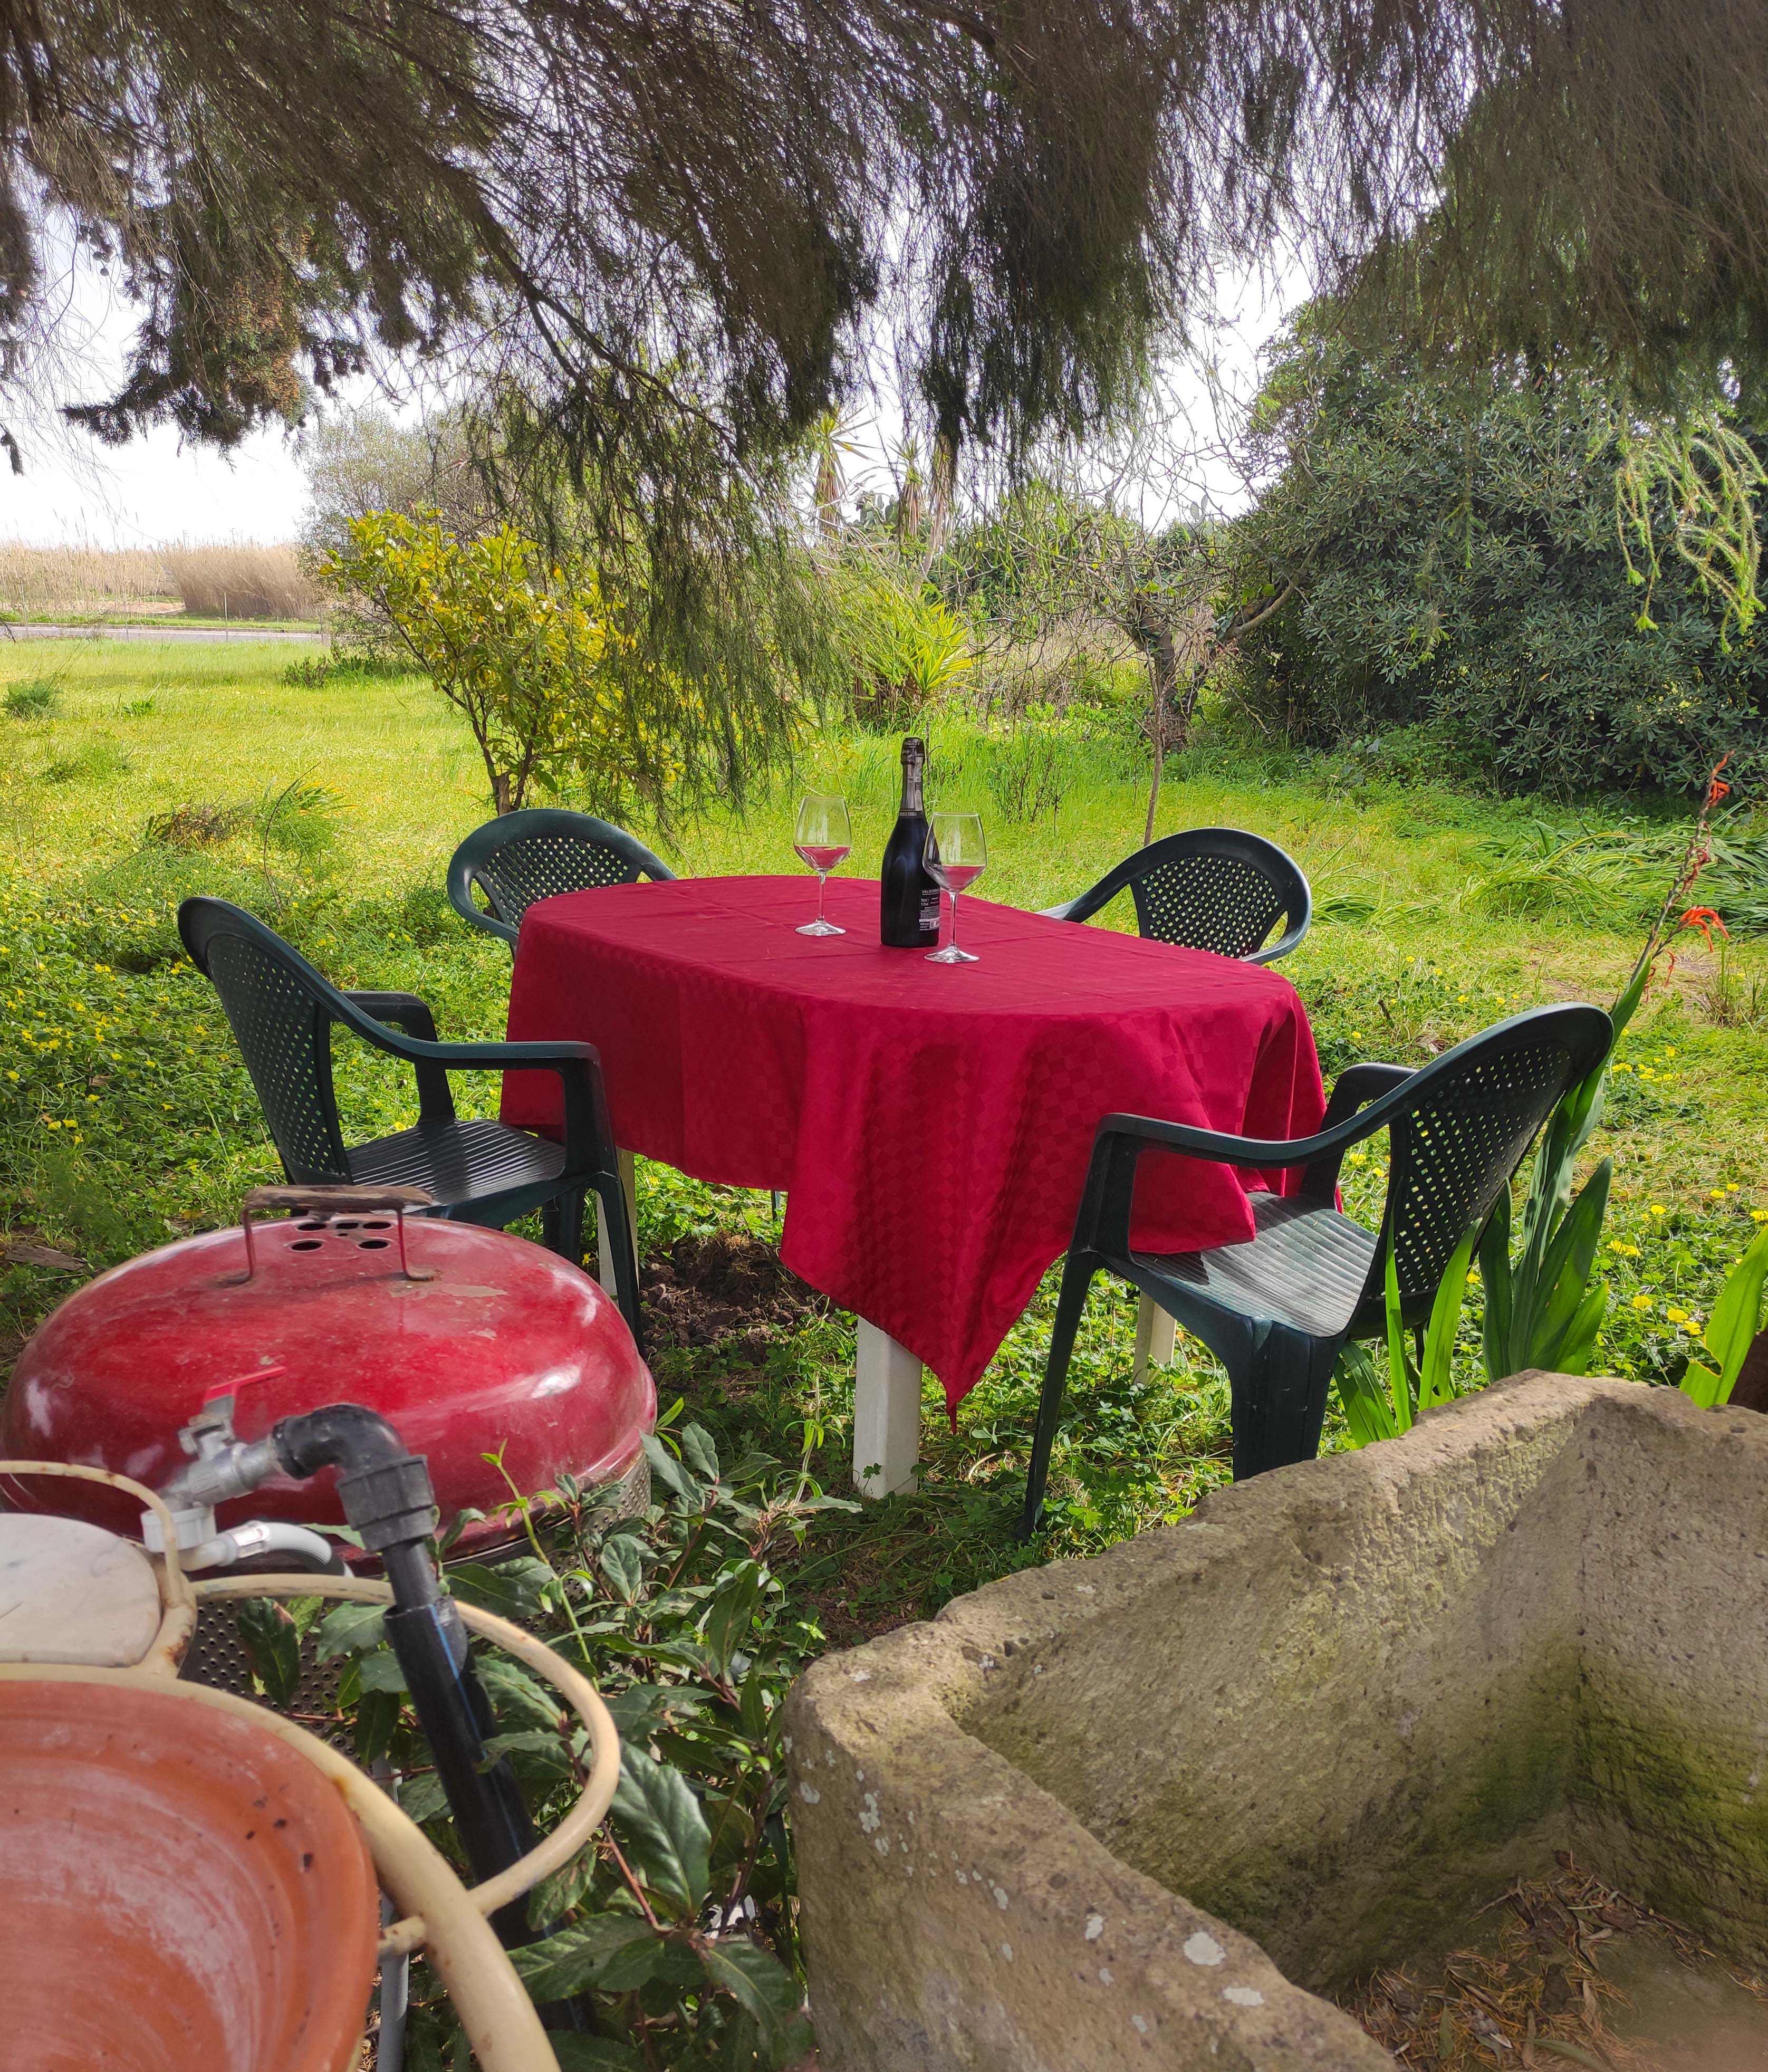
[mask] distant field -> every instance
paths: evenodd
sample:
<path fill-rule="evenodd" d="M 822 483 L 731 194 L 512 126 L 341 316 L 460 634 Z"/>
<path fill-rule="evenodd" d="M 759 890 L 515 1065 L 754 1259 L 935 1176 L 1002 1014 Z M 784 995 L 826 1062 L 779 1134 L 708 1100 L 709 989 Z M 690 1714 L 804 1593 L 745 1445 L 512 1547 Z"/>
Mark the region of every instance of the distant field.
<path fill-rule="evenodd" d="M 196 620 L 311 622 L 323 602 L 293 546 L 284 545 L 183 543 L 160 549 L 107 549 L 82 546 L 40 547 L 0 541 L 0 615 L 18 621 L 129 621 L 181 614 Z"/>

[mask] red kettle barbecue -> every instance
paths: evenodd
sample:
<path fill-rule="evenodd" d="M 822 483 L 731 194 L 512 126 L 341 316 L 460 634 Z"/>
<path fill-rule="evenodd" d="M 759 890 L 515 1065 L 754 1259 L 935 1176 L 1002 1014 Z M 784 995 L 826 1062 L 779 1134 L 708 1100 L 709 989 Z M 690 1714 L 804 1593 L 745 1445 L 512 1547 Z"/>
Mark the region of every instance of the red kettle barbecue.
<path fill-rule="evenodd" d="M 469 1507 L 491 1512 L 512 1494 L 543 1492 L 563 1473 L 590 1486 L 627 1480 L 635 1507 L 644 1501 L 642 1440 L 656 1420 L 656 1388 L 618 1307 L 585 1272 L 544 1248 L 497 1231 L 404 1213 L 429 1201 L 417 1190 L 319 1186 L 259 1189 L 245 1198 L 241 1226 L 174 1244 L 110 1269 L 74 1294 L 41 1324 L 20 1355 L 0 1418 L 0 1457 L 64 1461 L 107 1469 L 158 1488 L 183 1465 L 179 1434 L 213 1397 L 233 1397 L 232 1428 L 242 1441 L 263 1437 L 278 1420 L 344 1399 L 380 1412 L 428 1462 L 442 1521 Z M 216 1513 L 223 1527 L 249 1517 L 314 1524 L 343 1524 L 333 1470 L 310 1482 L 277 1476 Z M 139 1507 L 102 1487 L 36 1481 L 0 1482 L 0 1501 L 14 1510 L 66 1510 L 120 1533 L 139 1532 Z M 507 1527 L 490 1522 L 469 1528 L 462 1548 L 507 1536 Z M 253 1225 L 261 1209 L 294 1211 L 286 1219 Z"/>

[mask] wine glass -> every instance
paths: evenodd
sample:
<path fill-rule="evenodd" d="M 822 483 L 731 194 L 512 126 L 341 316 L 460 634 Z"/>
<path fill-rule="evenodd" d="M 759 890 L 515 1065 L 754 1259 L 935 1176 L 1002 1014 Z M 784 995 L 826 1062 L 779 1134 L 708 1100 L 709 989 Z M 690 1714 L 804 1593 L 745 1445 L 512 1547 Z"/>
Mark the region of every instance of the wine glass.
<path fill-rule="evenodd" d="M 846 931 L 824 919 L 824 906 L 828 874 L 851 852 L 850 820 L 845 800 L 839 796 L 812 793 L 804 796 L 798 808 L 795 837 L 796 853 L 817 874 L 819 890 L 817 915 L 814 921 L 800 927 L 796 932 L 812 936 L 843 935 Z"/>
<path fill-rule="evenodd" d="M 958 895 L 981 876 L 986 863 L 986 847 L 980 816 L 973 812 L 941 812 L 931 815 L 924 855 L 925 868 L 937 885 L 951 896 L 952 919 L 950 939 L 944 947 L 928 954 L 927 960 L 950 964 L 977 961 L 977 956 L 960 948 L 956 941 Z"/>

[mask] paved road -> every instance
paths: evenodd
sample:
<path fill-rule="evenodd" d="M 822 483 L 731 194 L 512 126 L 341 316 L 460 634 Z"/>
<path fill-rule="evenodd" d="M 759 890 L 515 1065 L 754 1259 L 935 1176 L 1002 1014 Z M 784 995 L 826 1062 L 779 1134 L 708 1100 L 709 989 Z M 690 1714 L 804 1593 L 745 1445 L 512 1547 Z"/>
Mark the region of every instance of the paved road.
<path fill-rule="evenodd" d="M 202 628 L 168 625 L 163 627 L 150 625 L 109 626 L 65 626 L 0 623 L 0 633 L 15 642 L 40 639 L 101 639 L 154 642 L 204 643 L 281 641 L 311 643 L 328 638 L 323 633 L 310 631 L 247 627 Z"/>

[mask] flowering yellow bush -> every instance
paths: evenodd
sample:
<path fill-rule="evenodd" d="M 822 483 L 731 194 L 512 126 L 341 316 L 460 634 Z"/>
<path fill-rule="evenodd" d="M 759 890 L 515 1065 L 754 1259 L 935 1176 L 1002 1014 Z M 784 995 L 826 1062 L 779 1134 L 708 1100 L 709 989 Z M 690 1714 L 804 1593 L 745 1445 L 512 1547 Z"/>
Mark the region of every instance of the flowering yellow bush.
<path fill-rule="evenodd" d="M 324 556 L 321 577 L 338 594 L 368 598 L 439 689 L 467 717 L 484 762 L 494 804 L 500 814 L 523 806 L 537 779 L 557 790 L 571 783 L 608 812 L 621 812 L 637 791 L 656 797 L 673 774 L 666 717 L 648 716 L 618 666 L 629 647 L 613 627 L 593 574 L 568 581 L 532 541 L 508 524 L 475 539 L 460 540 L 433 513 L 414 519 L 383 512 L 352 522 L 346 545 Z"/>

